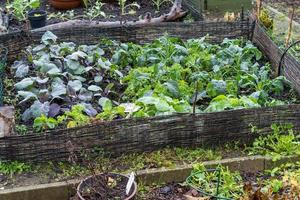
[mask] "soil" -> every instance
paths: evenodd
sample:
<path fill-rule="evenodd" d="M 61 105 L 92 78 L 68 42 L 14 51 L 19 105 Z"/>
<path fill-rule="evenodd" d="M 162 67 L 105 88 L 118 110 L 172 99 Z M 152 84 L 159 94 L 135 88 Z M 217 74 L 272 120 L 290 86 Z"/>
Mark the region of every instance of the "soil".
<path fill-rule="evenodd" d="M 112 199 L 110 200 L 116 199 L 121 200 L 119 199 L 124 199 L 128 197 L 125 192 L 126 192 L 126 187 L 128 180 L 128 178 L 121 176 L 117 176 L 113 174 L 103 174 L 99 176 L 94 176 L 90 179 L 85 181 L 84 183 L 87 184 L 82 187 L 82 189 L 81 194 L 84 199 L 89 200 Z"/>
<path fill-rule="evenodd" d="M 128 0 L 126 4 L 127 5 L 131 3 L 135 2 L 141 7 L 138 9 L 133 6 L 135 13 L 131 14 L 121 15 L 120 11 L 120 7 L 117 2 L 109 1 L 105 2 L 105 3 L 101 10 L 106 14 L 106 18 L 101 16 L 94 19 L 100 21 L 136 21 L 140 19 L 138 18 L 144 17 L 146 13 L 151 13 L 151 17 L 157 17 L 169 12 L 172 6 L 171 1 L 165 3 L 161 6 L 158 12 L 155 7 L 150 0 Z M 72 19 L 87 19 L 89 18 L 85 15 L 86 9 L 84 6 L 71 10 L 57 10 L 50 5 L 50 0 L 41 0 L 41 6 L 40 8 L 46 11 L 48 15 L 47 20 L 47 25 L 48 25 L 65 21 Z M 9 31 L 15 31 L 23 29 L 27 30 L 29 26 L 27 22 L 20 22 L 11 16 L 10 21 Z M 0 1 L 0 7 L 5 7 L 5 1 Z M 57 17 L 57 13 L 65 14 L 64 18 L 60 17 Z M 126 9 L 126 13 L 129 13 L 130 8 Z M 68 14 L 72 10 L 72 16 Z M 89 8 L 88 7 L 89 11 L 93 8 Z"/>
<path fill-rule="evenodd" d="M 141 197 L 141 199 L 146 200 L 186 200 L 186 197 L 183 195 L 189 195 L 194 197 L 198 197 L 200 196 L 198 192 L 196 190 L 192 189 L 191 190 L 188 186 L 184 186 L 180 184 L 173 183 L 171 184 L 160 187 L 150 189 L 148 192 Z"/>

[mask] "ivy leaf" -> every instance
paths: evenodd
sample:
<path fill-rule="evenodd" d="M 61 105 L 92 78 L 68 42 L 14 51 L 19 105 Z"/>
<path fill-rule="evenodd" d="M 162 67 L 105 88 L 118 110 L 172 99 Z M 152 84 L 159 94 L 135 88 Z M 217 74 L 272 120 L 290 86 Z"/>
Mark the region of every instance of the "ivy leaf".
<path fill-rule="evenodd" d="M 34 83 L 33 79 L 31 78 L 26 78 L 24 79 L 19 82 L 15 84 L 15 88 L 18 90 L 27 89 L 25 88 L 31 87 Z"/>
<path fill-rule="evenodd" d="M 47 45 L 55 43 L 57 39 L 57 36 L 52 33 L 53 32 L 48 31 L 46 32 L 45 32 L 41 39 L 44 44 Z"/>

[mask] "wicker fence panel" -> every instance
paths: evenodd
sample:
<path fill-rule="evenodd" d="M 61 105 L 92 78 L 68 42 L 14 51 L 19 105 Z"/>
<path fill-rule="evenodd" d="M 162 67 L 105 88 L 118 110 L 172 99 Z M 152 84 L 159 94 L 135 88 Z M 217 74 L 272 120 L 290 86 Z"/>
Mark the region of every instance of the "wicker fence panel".
<path fill-rule="evenodd" d="M 155 24 L 146 26 L 145 25 L 133 26 L 121 26 L 112 28 L 94 27 L 75 27 L 71 29 L 61 29 L 53 30 L 52 32 L 57 35 L 60 41 L 72 41 L 81 44 L 94 44 L 99 42 L 100 37 L 104 38 L 108 38 L 124 42 L 130 42 L 146 43 L 166 34 L 184 39 L 197 38 L 208 35 L 207 40 L 211 42 L 220 42 L 225 38 L 249 37 L 251 30 L 251 26 L 249 20 L 243 20 L 245 21 L 231 22 L 201 22 L 187 23 L 175 22 Z M 21 31 L 0 36 L 0 43 L 7 47 L 9 49 L 8 60 L 13 61 L 26 46 L 35 43 L 39 43 L 44 32 L 35 31 L 28 32 Z"/>
<path fill-rule="evenodd" d="M 266 32 L 262 26 L 257 23 L 255 26 L 254 32 L 253 39 L 254 44 L 261 49 L 268 58 L 273 66 L 275 71 L 277 71 L 283 52 L 271 39 Z M 282 71 L 281 73 L 290 81 L 291 81 L 294 87 L 299 94 L 300 94 L 300 62 L 295 59 L 295 58 L 288 54 L 284 57 Z"/>
<path fill-rule="evenodd" d="M 79 152 L 83 149 L 87 150 L 99 147 L 112 156 L 117 156 L 123 153 L 143 152 L 150 151 L 168 146 L 192 147 L 195 146 L 214 146 L 228 142 L 240 140 L 246 143 L 252 141 L 256 135 L 250 133 L 250 124 L 257 126 L 261 130 L 261 134 L 266 134 L 270 132 L 270 125 L 273 123 L 293 123 L 296 129 L 300 129 L 300 105 L 292 105 L 269 108 L 236 110 L 213 113 L 201 114 L 194 115 L 190 114 L 181 114 L 161 117 L 141 119 L 127 119 L 91 125 L 74 129 L 70 129 L 50 131 L 42 135 L 33 134 L 24 136 L 13 136 L 0 139 L 0 160 L 45 161 L 52 160 L 64 160 L 68 158 L 70 154 L 68 147 L 70 140 L 74 146 L 75 152 Z"/>

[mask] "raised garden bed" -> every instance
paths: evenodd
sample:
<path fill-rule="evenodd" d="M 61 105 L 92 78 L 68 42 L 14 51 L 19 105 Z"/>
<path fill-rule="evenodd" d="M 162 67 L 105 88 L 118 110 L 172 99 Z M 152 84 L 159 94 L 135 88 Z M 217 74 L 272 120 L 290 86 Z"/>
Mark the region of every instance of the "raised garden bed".
<path fill-rule="evenodd" d="M 97 146 L 116 156 L 124 152 L 139 152 L 155 150 L 165 146 L 185 146 L 208 145 L 241 139 L 251 141 L 254 137 L 249 132 L 251 124 L 263 129 L 263 133 L 269 133 L 271 123 L 283 123 L 290 122 L 294 124 L 295 128 L 299 129 L 298 105 L 291 105 L 266 108 L 245 109 L 213 113 L 193 114 L 179 114 L 171 116 L 163 116 L 151 118 L 135 119 L 125 119 L 106 122 L 99 122 L 83 127 L 49 131 L 44 134 L 31 134 L 23 136 L 12 136 L 0 139 L 1 155 L 2 160 L 37 160 L 41 161 L 67 159 L 70 154 L 68 147 L 70 141 L 77 152 L 82 148 L 91 149 Z M 248 20 L 233 22 L 200 22 L 192 24 L 168 23 L 161 25 L 120 27 L 112 29 L 97 27 L 66 29 L 52 31 L 62 41 L 75 41 L 80 44 L 95 44 L 100 33 L 104 36 L 123 41 L 132 41 L 142 43 L 148 42 L 167 33 L 171 36 L 177 36 L 183 39 L 194 38 L 196 33 L 199 37 L 208 33 L 212 34 L 207 38 L 207 42 L 221 42 L 225 37 L 234 38 L 242 36 L 250 38 L 252 26 Z M 33 43 L 39 43 L 44 32 L 34 31 L 28 34 L 20 33 L 4 35 L 0 38 L 9 50 L 8 61 L 13 61 L 26 46 Z M 253 41 L 269 56 L 270 51 L 263 48 L 268 45 L 270 40 L 261 40 L 263 33 L 254 32 Z M 258 50 L 249 44 L 247 48 L 254 50 L 255 56 L 262 57 Z M 290 77 L 295 75 L 291 73 L 287 78 L 291 81 L 297 91 L 298 89 L 297 83 Z M 227 107 L 220 106 L 219 110 L 234 108 L 231 104 Z M 166 38 L 156 41 L 158 44 L 170 40 Z M 193 94 L 195 83 L 191 82 L 191 94 Z M 209 105 L 202 104 L 199 108 L 204 110 Z M 188 107 L 192 113 L 193 102 Z M 117 113 L 112 119 L 122 116 Z M 200 44 L 211 46 L 199 40 Z M 297 67 L 296 63 L 287 67 Z M 55 38 L 51 33 L 48 39 Z M 227 40 L 228 44 L 224 43 L 225 47 L 232 42 Z M 149 117 L 157 113 L 148 113 Z M 261 30 L 256 24 L 256 31 Z M 30 108 L 29 103 L 23 108 Z M 220 48 L 214 44 L 210 47 Z M 237 108 L 244 107 L 238 103 Z M 222 95 L 216 89 L 217 95 Z M 275 56 L 272 62 L 277 61 Z M 188 43 L 178 42 L 182 45 Z M 148 33 L 147 38 L 143 33 Z M 192 34 L 189 29 L 193 29 Z M 285 68 L 288 73 L 289 68 Z"/>
<path fill-rule="evenodd" d="M 194 162 L 219 159 L 219 157 L 232 157 L 241 148 L 235 148 L 227 154 L 222 151 L 225 147 L 215 150 L 204 150 L 199 147 L 216 147 L 221 144 L 242 141 L 242 145 L 252 144 L 246 153 L 253 155 L 267 155 L 277 160 L 284 156 L 299 155 L 299 136 L 297 132 L 300 128 L 300 108 L 297 94 L 300 90 L 299 83 L 299 62 L 288 54 L 283 59 L 282 66 L 278 67 L 282 52 L 272 41 L 258 23 L 247 20 L 228 22 L 197 22 L 185 24 L 175 22 L 160 24 L 117 25 L 112 28 L 104 27 L 99 23 L 75 26 L 71 29 L 52 26 L 52 32 L 39 30 L 25 32 L 21 31 L 0 36 L 0 41 L 8 50 L 8 68 L 5 81 L 6 91 L 4 102 L 9 105 L 14 105 L 16 110 L 15 120 L 17 125 L 13 133 L 0 139 L 0 170 L 7 172 L 0 177 L 1 186 L 11 188 L 17 183 L 19 187 L 24 184 L 52 182 L 56 180 L 67 180 L 78 177 L 78 171 L 84 171 L 84 176 L 109 171 L 125 172 L 145 169 L 137 174 L 140 183 L 182 182 L 190 173 Z M 231 163 L 241 169 L 241 164 L 251 168 L 252 173 L 275 167 L 275 163 L 264 157 L 251 157 L 222 161 L 224 165 Z M 172 198 L 172 196 L 161 196 L 161 191 L 166 195 L 173 195 L 175 190 L 180 195 L 186 195 L 185 188 L 181 188 L 176 185 L 167 185 L 147 195 L 145 199 Z M 21 188 L 3 191 L 1 195 L 20 195 Z M 64 190 L 69 184 L 53 185 L 50 189 L 62 189 L 64 197 L 69 197 Z M 104 188 L 116 184 L 105 176 L 101 184 L 108 180 Z M 36 172 L 30 172 L 31 165 L 22 162 L 34 161 Z M 230 189 L 241 188 L 244 184 L 239 176 L 240 182 Z M 16 176 L 16 180 L 9 178 L 15 172 L 21 172 L 21 176 Z M 202 181 L 204 168 L 198 165 Z M 257 159 L 254 166 L 248 165 L 253 159 Z M 220 170 L 232 178 L 231 172 Z M 184 149 L 183 147 L 198 147 L 197 149 Z M 167 166 L 168 170 L 154 169 Z M 188 166 L 178 168 L 184 162 Z M 29 195 L 35 195 L 31 187 Z M 250 177 L 242 172 L 244 179 Z M 67 160 L 73 164 L 61 163 Z M 50 164 L 36 164 L 52 161 Z M 252 185 L 248 185 L 249 191 L 253 189 Z M 283 188 L 282 192 L 287 193 L 287 188 Z M 293 130 L 290 125 L 285 123 L 293 123 Z M 194 193 L 188 187 L 187 192 Z M 270 177 L 263 176 L 264 181 Z M 257 177 L 250 175 L 251 180 Z M 123 183 L 122 192 L 126 189 Z M 170 148 L 162 150 L 166 145 Z M 51 198 L 58 194 L 52 193 Z M 281 173 L 277 178 L 283 178 Z M 274 65 L 267 64 L 268 60 Z M 206 189 L 213 188 L 206 185 Z"/>
<path fill-rule="evenodd" d="M 8 2 L 4 1 L 0 2 L 0 6 L 4 8 L 0 10 L 0 18 L 3 17 L 3 24 L 0 23 L 0 34 L 3 33 L 22 30 L 28 30 L 30 27 L 27 21 L 27 12 L 33 9 L 39 9 L 47 12 L 47 26 L 55 24 L 61 27 L 72 27 L 72 24 L 78 25 L 79 24 L 83 24 L 87 25 L 93 23 L 99 23 L 105 26 L 110 26 L 116 24 L 130 24 L 139 21 L 138 23 L 157 23 L 167 21 L 192 21 L 201 19 L 200 11 L 190 10 L 191 6 L 186 2 L 178 1 L 179 3 L 177 11 L 172 11 L 173 2 L 168 0 L 160 1 L 150 1 L 145 0 L 131 1 L 87 1 L 82 1 L 81 6 L 72 9 L 62 10 L 55 8 L 50 0 L 33 0 L 29 2 L 15 1 Z M 167 17 L 168 13 L 173 16 Z M 184 4 L 181 7 L 181 2 Z M 148 19 L 142 22 L 143 19 Z M 84 2 L 87 3 L 85 7 Z"/>

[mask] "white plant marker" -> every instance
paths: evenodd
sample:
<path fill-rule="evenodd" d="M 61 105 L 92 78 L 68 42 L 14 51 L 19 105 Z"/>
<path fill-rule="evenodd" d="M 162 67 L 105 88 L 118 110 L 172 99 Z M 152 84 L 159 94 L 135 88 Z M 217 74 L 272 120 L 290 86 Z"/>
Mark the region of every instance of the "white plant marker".
<path fill-rule="evenodd" d="M 131 172 L 128 182 L 126 186 L 126 195 L 129 195 L 130 190 L 134 182 L 135 177 L 134 172 Z"/>

